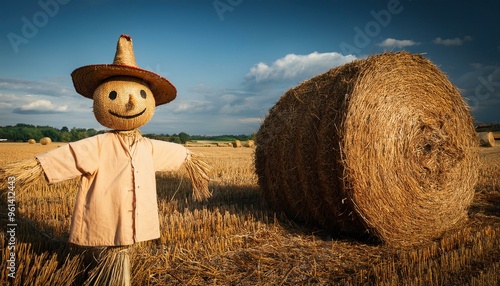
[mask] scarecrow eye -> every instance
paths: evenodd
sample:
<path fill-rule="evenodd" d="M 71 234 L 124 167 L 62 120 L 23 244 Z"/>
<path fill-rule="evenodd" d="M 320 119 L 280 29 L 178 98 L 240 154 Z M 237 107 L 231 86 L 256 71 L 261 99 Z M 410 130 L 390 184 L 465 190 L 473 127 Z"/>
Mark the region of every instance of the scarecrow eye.
<path fill-rule="evenodd" d="M 141 90 L 140 93 L 142 98 L 145 99 L 146 99 L 147 95 L 145 91 L 143 90 Z"/>
<path fill-rule="evenodd" d="M 116 99 L 117 95 L 117 92 L 113 90 L 113 92 L 112 90 L 109 94 L 109 98 L 112 100 Z"/>

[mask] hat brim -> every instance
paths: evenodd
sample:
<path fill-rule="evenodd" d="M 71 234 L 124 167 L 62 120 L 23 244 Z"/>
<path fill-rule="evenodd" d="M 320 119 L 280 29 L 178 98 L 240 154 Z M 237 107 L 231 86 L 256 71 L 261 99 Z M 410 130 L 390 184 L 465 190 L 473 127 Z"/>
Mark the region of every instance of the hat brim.
<path fill-rule="evenodd" d="M 175 86 L 166 79 L 155 73 L 136 67 L 123 65 L 109 64 L 101 64 L 97 65 L 90 65 L 81 67 L 73 71 L 71 75 L 75 89 L 78 93 L 88 98 L 93 99 L 93 94 L 97 87 L 106 79 L 115 76 L 129 76 L 142 79 L 147 82 L 154 96 L 156 106 L 168 103 L 176 98 L 176 94 L 177 92 Z"/>

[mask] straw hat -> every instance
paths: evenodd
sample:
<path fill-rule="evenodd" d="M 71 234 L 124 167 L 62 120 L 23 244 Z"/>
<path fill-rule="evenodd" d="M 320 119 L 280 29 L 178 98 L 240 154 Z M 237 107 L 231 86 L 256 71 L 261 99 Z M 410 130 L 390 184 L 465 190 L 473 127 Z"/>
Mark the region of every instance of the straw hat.
<path fill-rule="evenodd" d="M 75 89 L 78 93 L 88 98 L 93 99 L 93 94 L 96 88 L 106 79 L 115 76 L 130 76 L 142 79 L 147 82 L 154 96 L 156 106 L 167 103 L 175 99 L 176 95 L 176 88 L 166 79 L 155 73 L 139 68 L 136 63 L 133 48 L 132 40 L 130 36 L 124 34 L 120 36 L 117 44 L 117 48 L 113 64 L 105 64 L 89 65 L 81 67 L 73 71 L 71 75 Z"/>

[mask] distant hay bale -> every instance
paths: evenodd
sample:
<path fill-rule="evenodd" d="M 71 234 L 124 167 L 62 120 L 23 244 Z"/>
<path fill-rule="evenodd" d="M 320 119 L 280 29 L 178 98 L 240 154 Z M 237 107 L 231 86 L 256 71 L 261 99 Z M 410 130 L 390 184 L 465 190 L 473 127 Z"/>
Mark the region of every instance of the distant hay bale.
<path fill-rule="evenodd" d="M 255 144 L 254 140 L 248 140 L 246 146 L 251 148 L 255 147 Z"/>
<path fill-rule="evenodd" d="M 241 141 L 239 140 L 234 140 L 233 142 L 233 146 L 234 148 L 238 148 L 242 147 Z"/>
<path fill-rule="evenodd" d="M 29 139 L 28 142 L 30 144 L 35 144 L 36 142 L 36 140 L 34 139 Z"/>
<path fill-rule="evenodd" d="M 494 147 L 496 143 L 495 144 L 495 139 L 493 133 L 491 132 L 479 132 L 478 134 L 480 145 L 480 146 L 485 147 Z"/>
<path fill-rule="evenodd" d="M 52 140 L 48 137 L 42 137 L 44 138 L 40 139 L 40 144 L 43 145 L 48 145 L 52 143 Z"/>
<path fill-rule="evenodd" d="M 259 185 L 263 196 L 273 208 L 288 215 L 330 231 L 363 234 L 367 232 L 390 245 L 397 247 L 409 246 L 437 237 L 467 217 L 467 209 L 472 201 L 478 170 L 477 140 L 471 115 L 460 93 L 439 69 L 423 56 L 400 52 L 376 55 L 349 63 L 317 76 L 287 91 L 270 111 L 257 133 L 255 162 Z"/>

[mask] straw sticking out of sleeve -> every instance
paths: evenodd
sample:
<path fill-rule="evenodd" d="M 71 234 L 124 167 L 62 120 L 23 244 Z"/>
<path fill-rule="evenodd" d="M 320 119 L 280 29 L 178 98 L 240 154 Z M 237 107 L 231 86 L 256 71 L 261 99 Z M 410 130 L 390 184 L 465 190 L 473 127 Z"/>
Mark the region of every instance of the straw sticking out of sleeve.
<path fill-rule="evenodd" d="M 209 190 L 208 185 L 210 178 L 208 174 L 211 169 L 210 165 L 205 162 L 201 160 L 201 156 L 188 150 L 188 155 L 186 159 L 186 168 L 192 184 L 193 188 L 193 196 L 194 200 L 199 201 L 210 198 L 212 195 Z"/>

